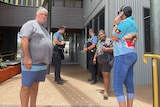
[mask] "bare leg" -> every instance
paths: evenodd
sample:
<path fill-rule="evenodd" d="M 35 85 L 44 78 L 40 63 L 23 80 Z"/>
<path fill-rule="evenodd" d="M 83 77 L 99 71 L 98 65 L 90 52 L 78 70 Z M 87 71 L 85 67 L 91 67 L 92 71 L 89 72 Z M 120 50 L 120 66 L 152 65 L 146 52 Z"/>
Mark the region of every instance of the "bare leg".
<path fill-rule="evenodd" d="M 30 87 L 21 86 L 20 96 L 21 102 L 21 107 L 28 107 L 29 98 L 30 92 Z"/>
<path fill-rule="evenodd" d="M 127 107 L 132 107 L 133 105 L 133 99 L 127 99 Z"/>
<path fill-rule="evenodd" d="M 31 88 L 30 101 L 30 107 L 36 107 L 36 102 L 38 91 L 39 82 L 35 82 L 32 86 Z"/>
<path fill-rule="evenodd" d="M 110 72 L 102 72 L 104 83 L 104 95 L 108 95 L 109 88 L 110 78 Z"/>
<path fill-rule="evenodd" d="M 119 102 L 119 107 L 126 107 L 126 102 Z"/>

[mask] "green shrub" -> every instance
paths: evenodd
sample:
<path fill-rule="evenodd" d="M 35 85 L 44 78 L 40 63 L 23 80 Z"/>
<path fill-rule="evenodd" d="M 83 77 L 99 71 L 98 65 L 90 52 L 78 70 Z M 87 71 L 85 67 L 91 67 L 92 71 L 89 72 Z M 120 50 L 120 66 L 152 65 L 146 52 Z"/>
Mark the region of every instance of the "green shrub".
<path fill-rule="evenodd" d="M 0 69 L 3 69 L 7 67 L 7 66 L 2 60 L 1 58 L 0 61 Z"/>

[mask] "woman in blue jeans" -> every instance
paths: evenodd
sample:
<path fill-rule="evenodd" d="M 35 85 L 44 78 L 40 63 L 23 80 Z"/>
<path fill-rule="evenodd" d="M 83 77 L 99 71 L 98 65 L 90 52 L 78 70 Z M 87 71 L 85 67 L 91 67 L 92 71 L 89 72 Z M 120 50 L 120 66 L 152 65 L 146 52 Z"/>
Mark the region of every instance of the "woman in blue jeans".
<path fill-rule="evenodd" d="M 122 6 L 119 12 L 118 11 L 118 16 L 115 18 L 114 23 L 112 34 L 112 39 L 114 42 L 114 79 L 113 84 L 114 90 L 117 98 L 118 104 L 119 102 L 119 107 L 132 107 L 133 103 L 134 96 L 134 92 L 133 73 L 133 67 L 137 60 L 137 55 L 135 49 L 135 44 L 137 39 L 138 33 L 138 29 L 132 16 L 132 10 L 130 6 Z M 123 84 L 126 88 L 127 94 L 127 100 L 126 102 L 125 96 L 123 90 Z"/>

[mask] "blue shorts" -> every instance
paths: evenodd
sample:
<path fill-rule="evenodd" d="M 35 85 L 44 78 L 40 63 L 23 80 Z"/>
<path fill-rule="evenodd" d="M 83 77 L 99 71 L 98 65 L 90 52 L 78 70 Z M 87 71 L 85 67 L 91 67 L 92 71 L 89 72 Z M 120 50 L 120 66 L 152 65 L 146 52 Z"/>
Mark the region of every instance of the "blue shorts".
<path fill-rule="evenodd" d="M 25 69 L 23 64 L 22 67 L 22 86 L 30 87 L 34 84 L 33 83 L 37 82 L 41 82 L 45 81 L 46 74 L 47 70 L 47 66 L 45 65 L 40 65 L 42 64 L 38 65 L 34 66 L 36 65 L 32 65 L 32 69 L 30 70 Z"/>

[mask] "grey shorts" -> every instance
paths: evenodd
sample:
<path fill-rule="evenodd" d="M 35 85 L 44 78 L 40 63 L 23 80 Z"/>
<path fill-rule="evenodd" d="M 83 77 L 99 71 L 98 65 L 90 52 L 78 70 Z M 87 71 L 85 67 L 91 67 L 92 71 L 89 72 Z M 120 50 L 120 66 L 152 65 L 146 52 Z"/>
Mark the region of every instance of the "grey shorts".
<path fill-rule="evenodd" d="M 97 57 L 98 66 L 101 72 L 110 72 L 112 68 L 109 63 L 107 59 L 107 57 Z"/>

